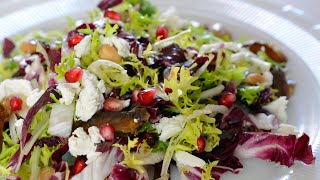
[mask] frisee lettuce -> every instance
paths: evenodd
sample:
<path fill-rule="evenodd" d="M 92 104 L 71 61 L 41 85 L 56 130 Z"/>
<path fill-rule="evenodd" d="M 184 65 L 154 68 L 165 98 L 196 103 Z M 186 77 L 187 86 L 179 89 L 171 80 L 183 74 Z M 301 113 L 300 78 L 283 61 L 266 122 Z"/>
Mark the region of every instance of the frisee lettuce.
<path fill-rule="evenodd" d="M 240 97 L 241 101 L 243 101 L 247 103 L 249 105 L 253 104 L 258 98 L 258 96 L 259 92 L 263 90 L 264 88 L 265 87 L 261 85 L 259 86 L 249 86 L 239 87 L 238 90 L 238 96 Z"/>
<path fill-rule="evenodd" d="M 140 9 L 139 7 L 139 12 L 143 15 L 151 16 L 155 14 L 157 12 L 157 8 L 150 3 L 150 1 L 146 0 L 128 0 L 126 1 L 134 6 L 139 5 Z"/>
<path fill-rule="evenodd" d="M 147 122 L 145 123 L 140 127 L 138 131 L 139 133 L 146 132 L 153 133 L 157 132 L 155 128 L 154 128 L 150 122 Z"/>
<path fill-rule="evenodd" d="M 214 180 L 214 178 L 212 178 L 211 171 L 212 173 L 212 168 L 218 164 L 218 161 L 214 161 L 210 163 L 208 163 L 204 166 L 206 167 L 203 167 L 202 175 L 201 179 L 206 180 Z"/>
<path fill-rule="evenodd" d="M 10 78 L 18 71 L 19 67 L 19 63 L 13 60 L 7 59 L 2 59 L 0 63 L 0 82 L 6 79 Z"/>
<path fill-rule="evenodd" d="M 55 77 L 58 79 L 60 79 L 64 77 L 66 72 L 71 68 L 74 67 L 75 63 L 75 51 L 73 51 L 70 55 L 69 57 L 62 57 L 61 62 L 60 64 L 55 66 L 55 71 L 58 75 Z"/>
<path fill-rule="evenodd" d="M 138 138 L 133 139 L 135 140 L 130 140 L 130 138 L 128 138 L 128 144 L 126 145 L 114 144 L 113 146 L 119 147 L 123 152 L 124 154 L 124 160 L 120 163 L 124 165 L 125 165 L 129 168 L 135 169 L 136 170 L 140 173 L 143 173 L 144 171 L 142 167 L 141 166 L 143 162 L 143 161 L 136 159 L 135 154 L 130 151 L 137 146 Z"/>
<path fill-rule="evenodd" d="M 108 23 L 106 21 L 105 27 L 103 31 L 104 35 L 105 35 L 105 37 L 115 36 L 117 33 L 117 29 L 119 28 L 118 24 L 116 24 L 112 26 Z"/>
<path fill-rule="evenodd" d="M 167 141 L 162 141 L 158 140 L 155 145 L 155 146 L 152 147 L 152 152 L 165 152 L 169 145 L 169 142 Z"/>
<path fill-rule="evenodd" d="M 92 34 L 92 37 L 90 47 L 90 53 L 85 55 L 81 57 L 80 62 L 81 62 L 81 66 L 84 68 L 88 67 L 90 64 L 99 59 L 99 55 L 98 53 L 101 45 L 101 41 L 99 31 L 97 28 Z"/>
<path fill-rule="evenodd" d="M 193 109 L 197 107 L 197 103 L 192 101 L 188 96 L 188 91 L 194 91 L 199 89 L 199 87 L 197 86 L 191 85 L 198 79 L 197 77 L 193 77 L 190 73 L 190 69 L 183 66 L 184 67 L 172 67 L 168 78 L 164 80 L 164 84 L 165 88 L 170 88 L 172 91 L 172 93 L 168 94 L 170 101 L 173 103 L 180 113 L 185 114 L 191 114 Z M 180 72 L 180 76 L 178 78 L 178 76 L 179 71 Z"/>
<path fill-rule="evenodd" d="M 129 78 L 128 82 L 122 85 L 121 88 L 120 96 L 124 95 L 127 92 L 136 88 L 142 87 L 144 89 L 148 89 L 149 87 L 153 87 L 157 85 L 158 85 L 159 81 L 158 80 L 158 69 L 153 69 L 143 64 L 143 62 L 139 60 L 136 56 L 132 55 L 132 57 L 131 61 L 127 61 L 123 63 L 123 66 L 130 66 L 138 73 L 134 76 Z"/>

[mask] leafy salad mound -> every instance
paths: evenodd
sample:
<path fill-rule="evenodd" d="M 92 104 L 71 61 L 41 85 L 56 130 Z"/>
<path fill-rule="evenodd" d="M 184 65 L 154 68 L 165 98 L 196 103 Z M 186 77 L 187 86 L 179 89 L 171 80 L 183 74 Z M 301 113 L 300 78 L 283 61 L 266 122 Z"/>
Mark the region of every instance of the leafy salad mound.
<path fill-rule="evenodd" d="M 180 18 L 173 7 L 162 13 L 147 0 L 103 0 L 98 4 L 98 8 L 89 13 L 90 21 L 74 21 L 69 18 L 68 32 L 34 32 L 27 35 L 4 39 L 0 64 L 0 127 L 1 133 L 0 175 L 10 179 L 107 179 L 111 180 L 122 179 L 219 179 L 223 173 L 239 173 L 242 168 L 241 159 L 250 158 L 257 158 L 290 167 L 297 161 L 312 165 L 314 159 L 308 136 L 287 123 L 286 107 L 294 85 L 288 82 L 285 75 L 287 58 L 277 49 L 268 43 L 257 41 L 233 41 L 230 33 L 218 24 L 207 26 Z"/>

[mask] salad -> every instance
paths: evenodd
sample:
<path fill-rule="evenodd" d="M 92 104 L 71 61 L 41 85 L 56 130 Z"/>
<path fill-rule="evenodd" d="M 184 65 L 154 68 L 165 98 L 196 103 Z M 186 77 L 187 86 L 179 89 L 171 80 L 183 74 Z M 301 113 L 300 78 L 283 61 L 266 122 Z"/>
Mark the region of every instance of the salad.
<path fill-rule="evenodd" d="M 312 165 L 314 158 L 309 141 L 309 136 L 288 123 L 286 111 L 289 97 L 293 94 L 293 82 L 286 79 L 286 58 L 283 53 L 272 45 L 261 41 L 233 41 L 230 33 L 219 24 L 206 26 L 194 21 L 188 21 L 178 16 L 173 7 L 162 13 L 147 0 L 102 0 L 96 9 L 89 13 L 90 20 L 74 21 L 68 17 L 69 26 L 64 31 L 36 32 L 4 39 L 0 64 L 0 175 L 7 179 L 85 179 L 104 180 L 191 179 L 218 180 L 223 173 L 239 173 L 243 167 L 240 160 L 248 158 L 257 158 L 290 167 L 297 161 Z"/>

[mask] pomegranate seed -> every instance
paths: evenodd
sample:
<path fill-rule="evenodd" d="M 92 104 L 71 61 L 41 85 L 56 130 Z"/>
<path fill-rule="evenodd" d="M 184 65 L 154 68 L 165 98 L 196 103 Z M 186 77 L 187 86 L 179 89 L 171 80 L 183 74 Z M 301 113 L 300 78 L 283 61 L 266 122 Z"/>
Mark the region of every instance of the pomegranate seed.
<path fill-rule="evenodd" d="M 198 145 L 197 153 L 200 153 L 204 151 L 206 143 L 205 140 L 205 138 L 201 136 L 197 139 L 197 147 Z"/>
<path fill-rule="evenodd" d="M 111 97 L 107 98 L 104 102 L 104 110 L 107 112 L 118 112 L 122 110 L 124 108 L 123 101 L 113 97 Z"/>
<path fill-rule="evenodd" d="M 73 47 L 79 43 L 80 43 L 80 41 L 86 36 L 79 34 L 77 34 L 73 36 L 68 39 L 68 43 L 69 47 Z"/>
<path fill-rule="evenodd" d="M 71 69 L 65 73 L 65 80 L 70 83 L 74 83 L 79 81 L 81 78 L 83 74 L 83 70 L 81 68 L 77 67 Z"/>
<path fill-rule="evenodd" d="M 138 101 L 138 94 L 142 91 L 139 89 L 134 89 L 132 92 L 132 101 L 133 103 Z"/>
<path fill-rule="evenodd" d="M 115 128 L 111 125 L 107 123 L 107 124 L 102 125 L 100 128 L 100 133 L 103 138 L 107 141 L 112 141 L 114 139 L 115 135 Z"/>
<path fill-rule="evenodd" d="M 72 171 L 74 175 L 79 173 L 87 166 L 85 162 L 86 162 L 86 158 L 83 156 L 78 156 L 75 161 L 75 163 L 73 167 Z"/>
<path fill-rule="evenodd" d="M 156 37 L 160 37 L 161 40 L 165 39 L 169 36 L 169 32 L 168 28 L 164 25 L 161 25 L 157 28 L 156 33 Z"/>
<path fill-rule="evenodd" d="M 235 94 L 233 94 L 229 92 L 226 93 L 225 92 L 219 100 L 219 104 L 222 105 L 226 106 L 226 107 L 230 108 L 235 101 L 236 101 L 236 97 Z"/>
<path fill-rule="evenodd" d="M 142 105 L 147 105 L 149 104 L 155 99 L 157 91 L 155 88 L 151 88 L 140 92 L 138 95 L 138 102 Z"/>
<path fill-rule="evenodd" d="M 20 111 L 22 108 L 23 101 L 22 100 L 20 97 L 15 96 L 11 98 L 10 101 L 10 107 L 11 111 L 16 112 L 16 111 Z"/>
<path fill-rule="evenodd" d="M 104 17 L 106 17 L 116 21 L 120 21 L 121 19 L 121 15 L 118 13 L 112 10 L 106 10 L 104 13 Z"/>
<path fill-rule="evenodd" d="M 172 89 L 170 88 L 165 88 L 165 93 L 168 94 L 172 93 Z"/>

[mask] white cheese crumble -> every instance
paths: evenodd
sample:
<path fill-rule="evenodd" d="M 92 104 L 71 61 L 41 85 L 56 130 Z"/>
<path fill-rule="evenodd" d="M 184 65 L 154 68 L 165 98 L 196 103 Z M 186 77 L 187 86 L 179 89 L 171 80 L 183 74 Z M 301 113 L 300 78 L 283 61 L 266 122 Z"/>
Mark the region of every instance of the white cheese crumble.
<path fill-rule="evenodd" d="M 263 105 L 263 109 L 268 111 L 269 112 L 273 114 L 278 118 L 281 123 L 286 123 L 287 121 L 287 115 L 286 110 L 288 102 L 288 101 L 285 96 L 282 96 L 268 104 L 264 106 Z"/>
<path fill-rule="evenodd" d="M 111 46 L 114 46 L 117 50 L 119 55 L 125 58 L 126 57 L 128 57 L 130 53 L 130 47 L 129 43 L 125 40 L 121 38 L 114 36 L 110 36 L 112 37 L 106 37 L 106 38 L 104 37 L 101 42 L 103 43 L 101 44 L 107 44 Z"/>
<path fill-rule="evenodd" d="M 66 105 L 70 105 L 73 102 L 75 95 L 79 93 L 81 89 L 80 88 L 80 83 L 60 83 L 57 85 L 57 89 L 61 92 L 62 98 L 60 98 L 60 102 Z"/>
<path fill-rule="evenodd" d="M 259 129 L 270 130 L 277 129 L 279 128 L 279 124 L 277 119 L 274 114 L 267 115 L 264 113 L 259 113 L 255 115 L 250 114 L 248 115 L 250 119 Z"/>
<path fill-rule="evenodd" d="M 74 111 L 74 104 L 67 105 L 59 104 L 54 104 L 52 107 L 49 123 L 48 133 L 52 135 L 61 137 L 66 138 L 70 136 L 71 134 L 73 121 Z"/>
<path fill-rule="evenodd" d="M 203 168 L 206 164 L 206 162 L 200 158 L 197 157 L 187 152 L 183 151 L 178 151 L 174 153 L 173 158 L 176 162 L 178 164 L 186 165 L 189 166 L 194 167 L 198 167 Z"/>
<path fill-rule="evenodd" d="M 192 119 L 196 118 L 202 115 L 207 114 L 220 113 L 225 114 L 228 112 L 228 108 L 224 106 L 220 105 L 216 105 L 210 104 L 208 105 L 202 109 L 193 111 L 193 113 L 192 114 L 187 116 L 183 115 L 178 115 L 171 118 L 165 117 L 161 118 L 158 124 L 154 125 L 160 135 L 159 139 L 162 141 L 165 141 L 178 134 L 181 132 L 187 122 Z"/>
<path fill-rule="evenodd" d="M 103 107 L 104 98 L 103 93 L 105 93 L 106 89 L 103 80 L 98 81 L 97 77 L 94 75 L 85 70 L 83 70 L 83 75 L 81 81 L 81 85 L 82 89 L 79 94 L 79 98 L 76 104 L 76 115 L 80 121 L 87 121 L 99 110 Z"/>
<path fill-rule="evenodd" d="M 77 128 L 72 134 L 68 141 L 69 143 L 69 150 L 71 154 L 75 157 L 83 155 L 85 155 L 87 158 L 86 164 L 89 164 L 95 160 L 98 156 L 102 154 L 101 152 L 96 152 L 97 145 L 96 144 L 102 142 L 100 141 L 104 141 L 104 139 L 97 136 L 96 131 L 97 127 L 92 127 L 88 128 L 89 135 L 84 131 L 82 127 Z"/>
<path fill-rule="evenodd" d="M 81 57 L 85 55 L 90 53 L 91 36 L 91 35 L 88 35 L 84 37 L 74 48 L 76 57 L 80 58 Z"/>
<path fill-rule="evenodd" d="M 44 90 L 40 90 L 37 88 L 38 89 L 34 89 L 29 96 L 28 96 L 26 100 L 26 104 L 30 107 L 32 107 L 39 99 L 43 94 L 45 92 Z"/>

